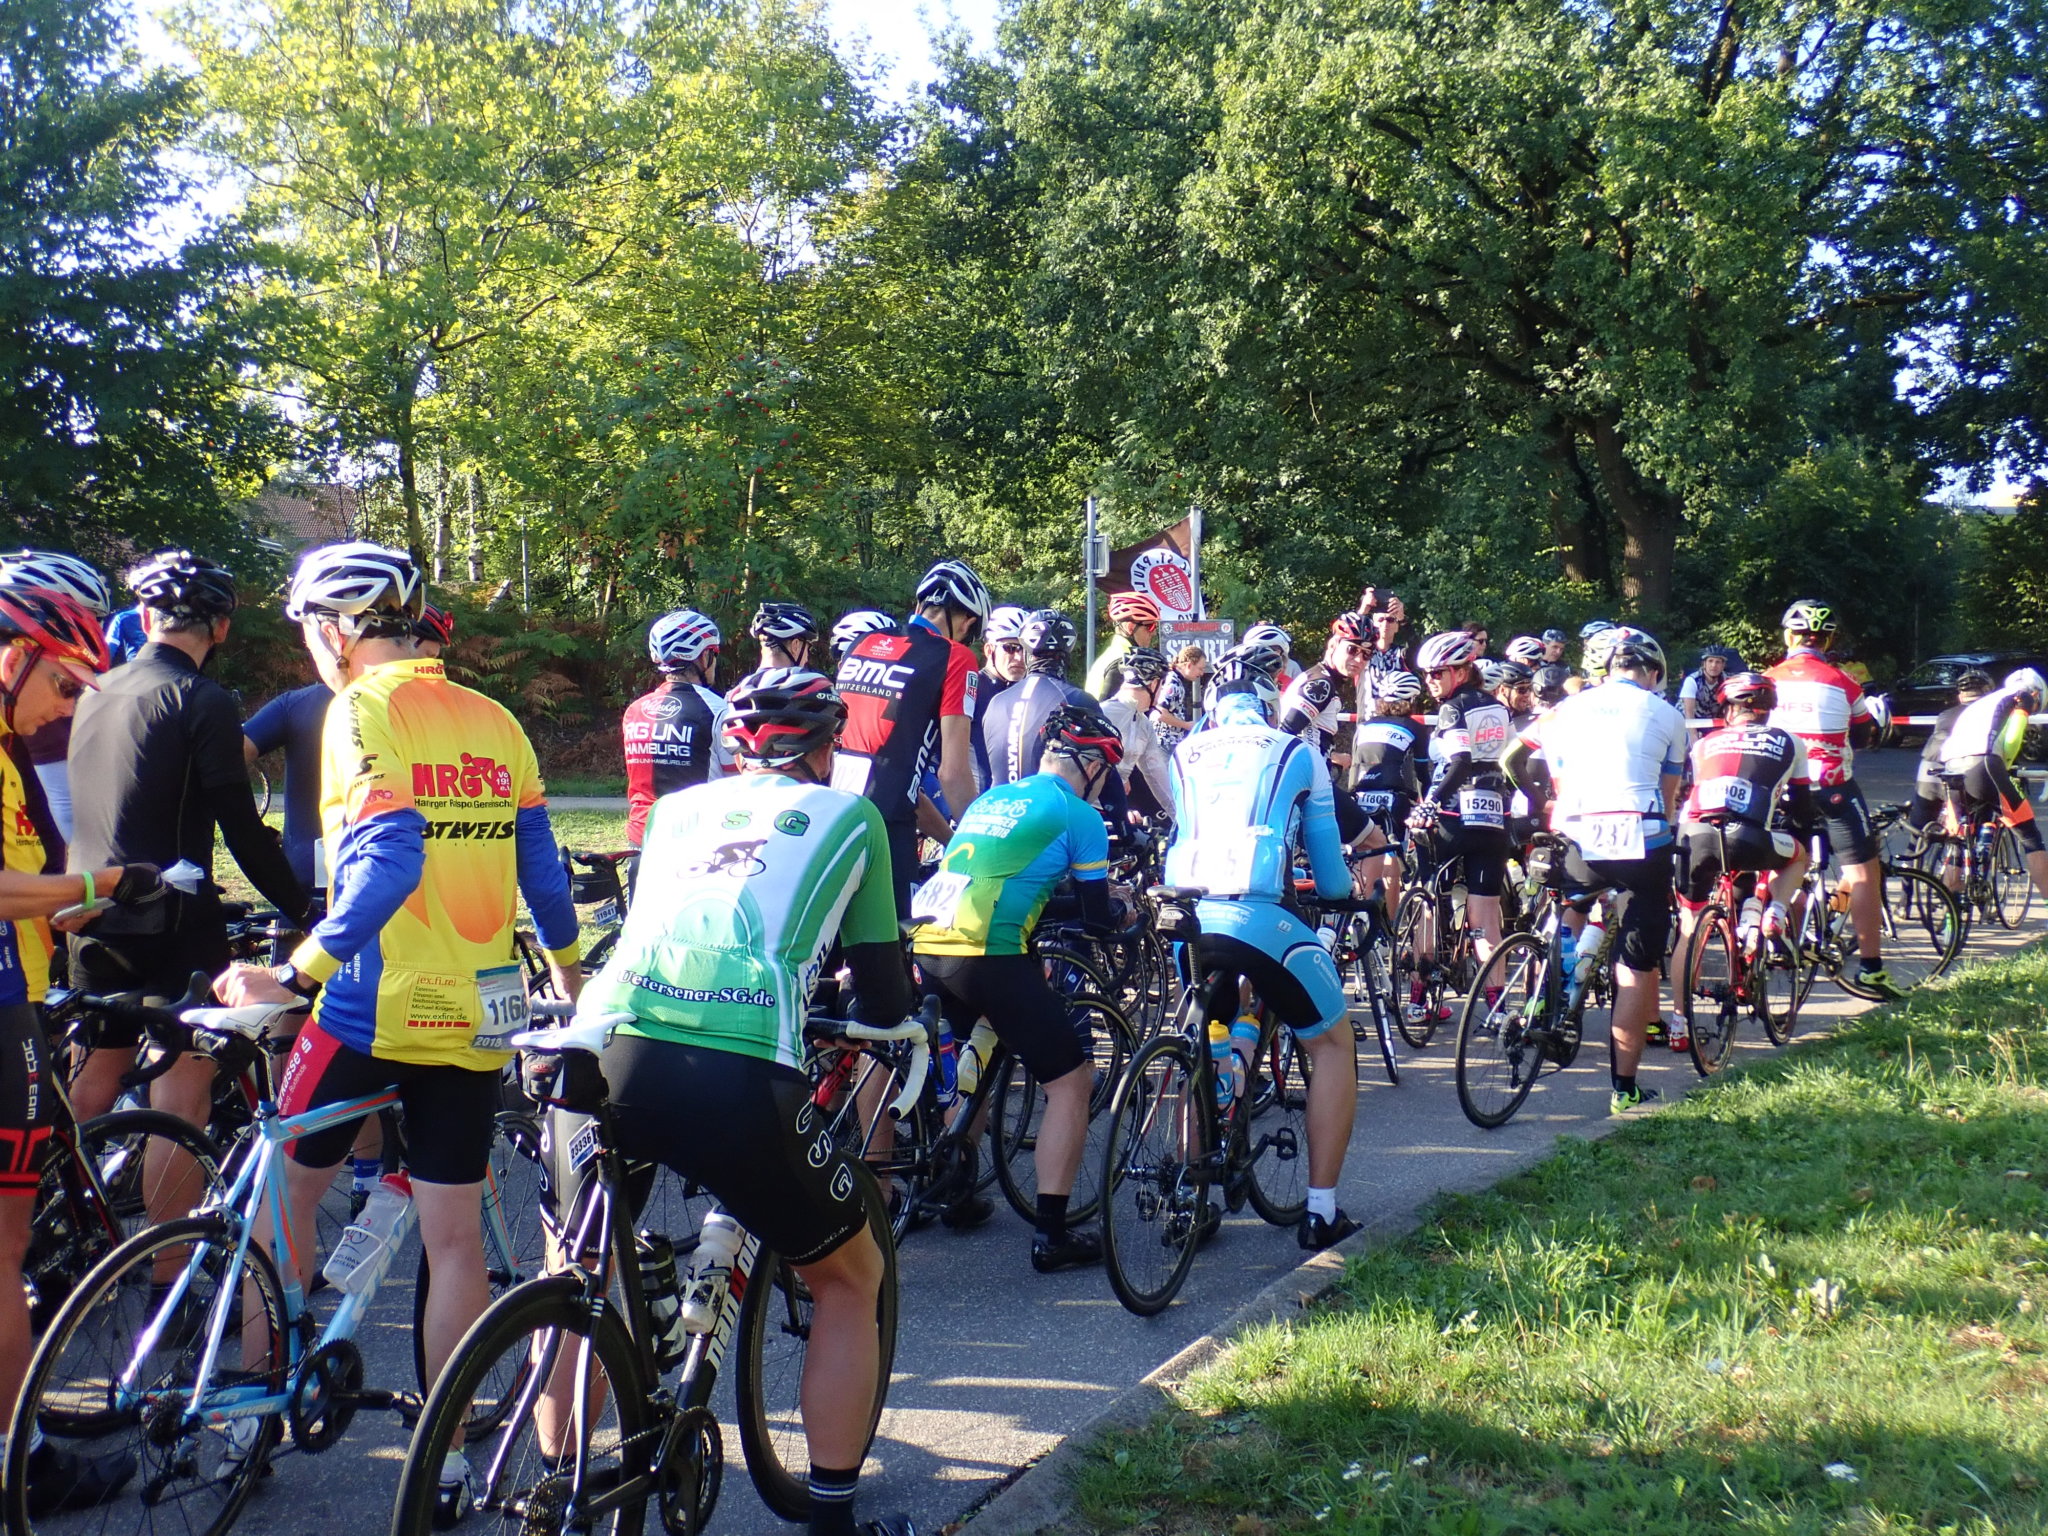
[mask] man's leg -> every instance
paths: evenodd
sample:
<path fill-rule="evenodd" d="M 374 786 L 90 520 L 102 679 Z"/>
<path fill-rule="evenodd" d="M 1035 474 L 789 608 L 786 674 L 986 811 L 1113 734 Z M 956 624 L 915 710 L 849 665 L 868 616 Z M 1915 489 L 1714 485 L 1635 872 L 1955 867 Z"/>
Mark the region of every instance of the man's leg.
<path fill-rule="evenodd" d="M 79 1071 L 66 1089 L 80 1123 L 111 1111 L 120 1094 L 122 1076 L 136 1064 L 136 1049 L 132 1046 L 115 1046 L 89 1050 Z"/>
<path fill-rule="evenodd" d="M 490 1302 L 489 1281 L 484 1257 L 481 1220 L 482 1184 L 431 1184 L 415 1177 L 412 1186 L 420 1234 L 433 1278 L 425 1306 L 423 1337 L 427 1381 L 431 1386 L 464 1333 Z"/>
<path fill-rule="evenodd" d="M 1640 970 L 1618 963 L 1614 967 L 1617 993 L 1611 1016 L 1612 1071 L 1618 1079 L 1634 1080 L 1645 1048 L 1648 1023 L 1657 1015 L 1660 975 L 1656 970 Z"/>
<path fill-rule="evenodd" d="M 11 1419 L 31 1355 L 30 1317 L 22 1280 L 22 1269 L 30 1238 L 34 1188 L 0 1195 L 0 1412 L 9 1416 L 0 1422 L 0 1429 Z"/>
<path fill-rule="evenodd" d="M 1333 1189 L 1342 1170 L 1355 1119 L 1358 1089 L 1355 1041 L 1346 1037 L 1350 1031 L 1327 1027 L 1299 1043 L 1311 1067 L 1307 1112 L 1309 1184 L 1318 1189 Z"/>
<path fill-rule="evenodd" d="M 1086 1062 L 1044 1086 L 1047 1103 L 1034 1158 L 1039 1194 L 1070 1196 L 1085 1146 L 1091 1093 L 1094 1077 L 1092 1066 Z"/>
<path fill-rule="evenodd" d="M 854 1531 L 854 1500 L 874 1399 L 880 1383 L 879 1342 L 875 1319 L 884 1261 L 870 1231 L 865 1228 L 821 1260 L 795 1267 L 813 1296 L 812 1324 L 800 1390 L 800 1401 L 809 1456 L 813 1536 L 850 1536 Z"/>
<path fill-rule="evenodd" d="M 1872 859 L 1857 864 L 1845 866 L 1842 884 L 1849 889 L 1851 915 L 1854 920 L 1859 956 L 1867 969 L 1881 964 L 1882 918 L 1882 871 L 1880 861 Z"/>
<path fill-rule="evenodd" d="M 151 1222 L 161 1222 L 187 1214 L 204 1194 L 204 1175 L 190 1155 L 159 1138 L 150 1138 L 145 1153 L 146 1201 Z M 170 1113 L 201 1131 L 209 1121 L 216 1065 L 210 1058 L 194 1053 L 184 1055 L 168 1072 L 149 1085 L 151 1107 Z"/>

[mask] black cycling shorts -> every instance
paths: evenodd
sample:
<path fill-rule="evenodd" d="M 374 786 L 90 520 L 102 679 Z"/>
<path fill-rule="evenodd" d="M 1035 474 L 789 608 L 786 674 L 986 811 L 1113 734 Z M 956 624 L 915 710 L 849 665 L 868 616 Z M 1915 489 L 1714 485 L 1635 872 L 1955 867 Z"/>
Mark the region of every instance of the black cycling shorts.
<path fill-rule="evenodd" d="M 1406 820 L 1414 807 L 1414 797 L 1396 791 L 1361 789 L 1354 792 L 1356 801 L 1370 822 L 1377 824 L 1387 840 L 1387 852 L 1398 853 L 1405 851 L 1409 831 Z"/>
<path fill-rule="evenodd" d="M 1852 778 L 1838 785 L 1813 787 L 1812 795 L 1819 813 L 1825 822 L 1830 848 L 1836 860 L 1845 867 L 1862 864 L 1879 858 L 1879 846 L 1866 801 L 1856 781 Z"/>
<path fill-rule="evenodd" d="M 167 933 L 107 936 L 80 933 L 71 939 L 72 978 L 78 990 L 97 995 L 136 991 L 171 1002 L 185 996 L 193 974 L 200 971 L 210 978 L 226 970 L 230 957 L 224 930 L 188 928 Z M 100 1048 L 131 1048 L 140 1045 L 145 1028 L 139 1019 L 117 1020 L 103 1016 L 94 1021 L 93 1046 Z"/>
<path fill-rule="evenodd" d="M 1777 872 L 1789 866 L 1799 846 L 1789 833 L 1772 831 L 1745 821 L 1729 820 L 1718 824 L 1688 823 L 1684 832 L 1680 883 L 1687 901 L 1696 906 L 1708 900 L 1721 870 L 1724 846 L 1731 871 Z"/>
<path fill-rule="evenodd" d="M 811 1086 L 802 1073 L 778 1063 L 705 1046 L 619 1034 L 600 1058 L 623 1156 L 660 1164 L 709 1191 L 742 1226 L 795 1265 L 826 1259 L 866 1226 L 867 1211 L 851 1159 L 835 1144 L 823 1114 L 811 1104 Z M 542 1208 L 555 1228 L 596 1167 L 590 1117 L 557 1110 L 548 1116 L 544 1142 L 547 1185 Z"/>
<path fill-rule="evenodd" d="M 2030 801 L 2013 781 L 2002 755 L 1994 754 L 1962 760 L 1945 781 L 1951 803 L 1955 806 L 1959 818 L 2003 816 L 2012 826 L 2024 852 L 2032 855 L 2047 848 Z"/>
<path fill-rule="evenodd" d="M 404 1114 L 405 1166 L 414 1178 L 430 1184 L 462 1185 L 484 1181 L 495 1134 L 495 1115 L 501 1105 L 501 1071 L 401 1062 L 378 1058 L 342 1043 L 313 1020 L 303 1027 L 287 1061 L 278 1099 L 281 1115 L 293 1116 L 337 1102 L 397 1089 Z M 295 1162 L 310 1169 L 336 1167 L 348 1154 L 364 1115 L 297 1139 L 286 1148 Z"/>
<path fill-rule="evenodd" d="M 56 1116 L 56 1096 L 50 1074 L 50 1059 L 37 1008 L 31 1003 L 0 1006 L 0 1198 L 34 1196 L 50 1152 L 52 1129 Z"/>
<path fill-rule="evenodd" d="M 1641 860 L 1588 861 L 1574 844 L 1566 858 L 1565 873 L 1568 886 L 1581 890 L 1618 886 L 1629 893 L 1619 921 L 1616 953 L 1620 963 L 1637 971 L 1656 972 L 1662 968 L 1673 919 L 1675 843 L 1649 850 Z"/>
<path fill-rule="evenodd" d="M 920 954 L 914 956 L 928 989 L 940 995 L 942 1011 L 957 1040 L 965 1040 L 978 1020 L 986 1018 L 1004 1046 L 1024 1063 L 1041 1085 L 1058 1080 L 1082 1065 L 1088 1057 L 1068 1007 L 1046 979 L 1041 961 L 1031 955 L 975 956 Z"/>
<path fill-rule="evenodd" d="M 1443 859 L 1458 857 L 1463 860 L 1464 885 L 1469 895 L 1479 897 L 1500 897 L 1505 891 L 1507 865 L 1513 849 L 1506 827 L 1465 826 L 1463 819 L 1446 815 L 1439 822 L 1441 838 L 1440 854 Z"/>
<path fill-rule="evenodd" d="M 1350 794 L 1337 790 L 1334 796 L 1334 812 L 1340 842 L 1348 846 L 1366 830 L 1369 823 L 1366 813 Z"/>

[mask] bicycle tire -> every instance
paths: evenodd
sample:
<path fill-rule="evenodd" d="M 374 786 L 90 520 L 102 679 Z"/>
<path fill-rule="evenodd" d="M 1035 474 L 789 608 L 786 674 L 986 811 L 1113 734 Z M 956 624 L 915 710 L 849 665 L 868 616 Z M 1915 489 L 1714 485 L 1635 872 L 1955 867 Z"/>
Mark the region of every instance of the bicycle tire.
<path fill-rule="evenodd" d="M 1365 974 L 1368 997 L 1385 1070 L 1391 1086 L 1400 1084 L 1400 1064 L 1396 1043 L 1401 1006 L 1394 989 L 1390 943 L 1369 939 L 1359 952 L 1359 963 Z"/>
<path fill-rule="evenodd" d="M 1419 957 L 1417 936 L 1436 915 L 1434 895 L 1419 883 L 1404 891 L 1395 915 L 1393 974 L 1396 994 L 1397 1026 L 1403 1039 L 1413 1049 L 1422 1050 L 1431 1043 L 1441 1019 L 1442 986 L 1436 975 L 1437 944 L 1429 945 L 1427 957 Z M 1414 983 L 1419 976 L 1422 982 L 1422 1015 L 1412 1018 Z"/>
<path fill-rule="evenodd" d="M 618 1307 L 592 1308 L 575 1276 L 555 1275 L 532 1280 L 501 1295 L 470 1327 L 428 1395 L 407 1450 L 391 1518 L 391 1536 L 430 1536 L 435 1531 L 439 1474 L 457 1433 L 479 1416 L 471 1400 L 504 1360 L 522 1361 L 517 1394 L 504 1410 L 491 1413 L 497 1427 L 464 1445 L 473 1468 L 499 1467 L 499 1479 L 484 1487 L 477 1508 L 500 1511 L 515 1497 L 530 1506 L 549 1494 L 566 1499 L 565 1483 L 541 1464 L 537 1429 L 537 1367 L 558 1368 L 571 1339 L 586 1361 L 602 1371 L 608 1390 L 586 1394 L 596 1407 L 590 1415 L 577 1415 L 606 1465 L 583 1453 L 585 1486 L 611 1487 L 644 1476 L 654 1452 L 654 1427 L 642 1358 Z M 635 1536 L 645 1516 L 645 1494 L 621 1504 L 607 1524 L 591 1519 L 586 1528 L 616 1536 Z M 613 1414 L 613 1426 L 592 1437 L 590 1420 Z M 583 1525 L 577 1512 L 562 1510 L 559 1530 Z"/>
<path fill-rule="evenodd" d="M 1479 972 L 1468 993 L 1460 1016 L 1455 1059 L 1455 1078 L 1460 1108 L 1472 1124 L 1488 1130 L 1505 1125 L 1525 1102 L 1546 1060 L 1540 1043 L 1526 1023 L 1533 1002 L 1546 1028 L 1553 1024 L 1553 1005 L 1547 994 L 1549 945 L 1530 933 L 1504 938 Z M 1488 1056 L 1496 1057 L 1508 1075 L 1498 1089 L 1491 1087 L 1495 1071 L 1485 1064 Z M 1489 1004 L 1484 994 L 1490 986 L 1501 988 L 1497 999 Z"/>
<path fill-rule="evenodd" d="M 1049 942 L 1038 946 L 1036 953 L 1050 986 L 1063 996 L 1086 994 L 1105 996 L 1112 992 L 1111 983 L 1101 967 L 1091 958 L 1065 944 Z"/>
<path fill-rule="evenodd" d="M 145 1422 L 145 1409 L 117 1407 L 108 1401 L 114 1380 L 131 1371 L 141 1391 L 185 1391 L 194 1375 L 209 1319 L 235 1255 L 237 1226 L 219 1213 L 167 1222 L 147 1229 L 109 1252 L 70 1295 L 35 1350 L 11 1419 L 4 1473 L 6 1524 L 13 1536 L 35 1536 L 27 1501 L 27 1467 L 32 1427 L 93 1457 L 128 1449 L 138 1460 L 137 1489 L 156 1476 L 168 1477 L 177 1453 L 190 1449 L 192 1475 L 166 1484 L 160 1499 L 176 1500 L 194 1536 L 223 1536 L 244 1507 L 283 1428 L 280 1414 L 261 1417 L 255 1446 L 237 1470 L 221 1476 L 224 1435 L 216 1425 L 185 1427 L 171 1440 L 164 1425 Z M 244 1256 L 236 1304 L 245 1315 L 253 1294 L 270 1328 L 269 1364 L 253 1372 L 218 1368 L 217 1384 L 258 1383 L 266 1395 L 283 1390 L 287 1322 L 282 1288 L 270 1256 L 252 1243 Z M 181 1251 L 193 1305 L 178 1312 L 184 1326 L 159 1331 L 157 1345 L 144 1357 L 133 1349 L 157 1313 L 149 1283 L 165 1250 Z M 128 1499 L 105 1509 L 135 1508 L 139 1532 L 154 1529 L 149 1507 Z M 231 1317 L 222 1355 L 238 1349 L 241 1330 Z M 61 1385 L 55 1379 L 66 1371 L 76 1379 Z M 109 1514 L 96 1529 L 107 1533 Z"/>
<path fill-rule="evenodd" d="M 1886 970 L 1901 989 L 1906 991 L 1949 970 L 1960 951 L 1966 931 L 1957 897 L 1936 879 L 1917 870 L 1886 868 L 1883 872 L 1881 919 L 1883 925 L 1881 942 Z M 1846 963 L 1835 974 L 1834 980 L 1847 994 L 1868 1000 L 1882 1000 L 1878 992 L 1859 983 Z M 1855 948 L 1853 919 L 1844 928 L 1843 953 L 1845 957 Z"/>
<path fill-rule="evenodd" d="M 1263 1091 L 1250 1084 L 1239 1106 L 1248 1158 L 1246 1189 L 1251 1204 L 1264 1221 L 1277 1226 L 1295 1226 L 1306 1212 L 1308 1177 L 1308 1100 L 1311 1075 L 1307 1055 L 1291 1029 L 1269 1014 L 1253 1064 L 1254 1080 L 1264 1079 Z"/>
<path fill-rule="evenodd" d="M 1698 1076 L 1709 1077 L 1723 1068 L 1732 1052 L 1739 1025 L 1748 970 L 1726 909 L 1712 904 L 1700 913 L 1686 947 L 1679 987 L 1689 1040 L 1689 1053 Z"/>
<path fill-rule="evenodd" d="M 273 787 L 267 771 L 259 764 L 252 763 L 249 768 L 249 778 L 252 797 L 259 818 L 267 817 L 271 810 L 273 801 Z"/>
<path fill-rule="evenodd" d="M 1088 1130 L 1074 1188 L 1070 1191 L 1069 1221 L 1076 1224 L 1092 1218 L 1100 1206 L 1100 1188 L 1096 1180 L 1101 1163 L 1101 1118 L 1123 1070 L 1140 1043 L 1137 1031 L 1123 1011 L 1104 998 L 1085 994 L 1068 999 L 1068 1014 L 1088 1053 L 1081 1069 L 1092 1070 Z M 1013 1054 L 993 1092 L 990 1129 L 995 1177 L 1010 1207 L 1029 1224 L 1037 1221 L 1035 1162 L 1036 1138 L 1044 1107 L 1039 1086 L 1027 1067 Z"/>
<path fill-rule="evenodd" d="M 807 1521 L 812 1513 L 808 1482 L 809 1460 L 798 1401 L 810 1329 L 809 1299 L 793 1266 L 765 1248 L 742 1303 L 738 1329 L 735 1396 L 739 1433 L 750 1477 L 765 1504 L 786 1521 Z M 862 1458 L 871 1445 L 886 1403 L 896 1344 L 899 1310 L 897 1256 L 880 1190 L 862 1169 L 857 1175 L 870 1226 L 883 1260 L 883 1274 L 877 1297 L 877 1324 L 880 1349 L 876 1399 L 869 1417 Z M 768 1332 L 772 1308 L 783 1336 L 801 1342 L 772 1365 L 768 1357 Z"/>
<path fill-rule="evenodd" d="M 1111 1102 L 1101 1185 L 1104 1192 L 1101 1227 L 1105 1268 L 1118 1302 L 1138 1316 L 1153 1316 L 1171 1304 L 1185 1280 L 1199 1239 L 1209 1182 L 1204 1169 L 1212 1144 L 1213 1112 L 1201 1099 L 1214 1091 L 1187 1041 L 1170 1032 L 1147 1041 L 1133 1057 Z M 1161 1268 L 1140 1266 L 1155 1250 L 1166 1259 Z"/>
<path fill-rule="evenodd" d="M 2001 828 L 1994 845 L 1991 878 L 1994 916 L 2001 927 L 2010 930 L 2018 928 L 2026 917 L 2035 893 L 2023 850 L 2015 831 L 2010 826 Z"/>
<path fill-rule="evenodd" d="M 1814 964 L 1805 948 L 1790 941 L 1790 935 L 1766 937 L 1757 962 L 1757 1016 L 1771 1044 L 1782 1048 L 1796 1033 L 1799 1011 L 1812 983 Z"/>

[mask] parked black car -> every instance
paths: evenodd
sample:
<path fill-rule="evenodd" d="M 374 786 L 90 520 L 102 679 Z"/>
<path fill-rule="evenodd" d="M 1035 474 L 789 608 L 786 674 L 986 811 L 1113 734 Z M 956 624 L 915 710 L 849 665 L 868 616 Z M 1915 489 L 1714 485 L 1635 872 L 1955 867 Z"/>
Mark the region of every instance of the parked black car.
<path fill-rule="evenodd" d="M 1955 703 L 1955 680 L 1973 668 L 1989 673 L 1995 683 L 2002 682 L 2007 674 L 2021 667 L 2034 667 L 2048 677 L 2048 657 L 2023 651 L 2004 650 L 1946 654 L 1928 658 L 1881 692 L 1889 697 L 1894 725 L 1893 739 L 1901 744 L 1924 742 L 1929 727 L 1905 723 L 1909 717 L 1933 717 Z M 2028 756 L 2040 756 L 2039 731 L 2029 733 Z"/>

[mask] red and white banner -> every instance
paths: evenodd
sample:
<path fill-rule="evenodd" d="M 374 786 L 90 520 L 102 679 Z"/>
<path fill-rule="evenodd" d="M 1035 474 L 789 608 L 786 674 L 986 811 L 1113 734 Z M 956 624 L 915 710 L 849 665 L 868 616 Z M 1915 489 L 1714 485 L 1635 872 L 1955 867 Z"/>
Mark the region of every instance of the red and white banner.
<path fill-rule="evenodd" d="M 1206 614 L 1199 583 L 1199 523 L 1193 514 L 1152 538 L 1112 552 L 1104 588 L 1111 594 L 1128 591 L 1149 595 L 1158 603 L 1163 620 L 1199 619 Z"/>

